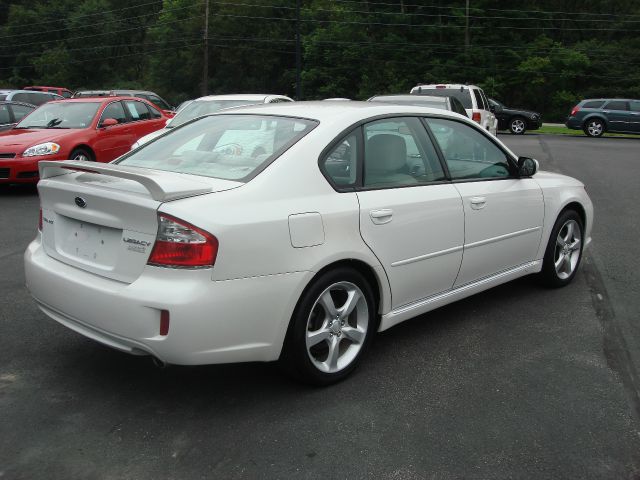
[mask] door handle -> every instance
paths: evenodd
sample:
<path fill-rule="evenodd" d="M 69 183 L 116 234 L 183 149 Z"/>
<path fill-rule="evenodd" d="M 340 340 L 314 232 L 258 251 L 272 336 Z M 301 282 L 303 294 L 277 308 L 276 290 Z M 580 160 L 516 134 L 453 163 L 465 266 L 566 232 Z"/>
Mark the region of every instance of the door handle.
<path fill-rule="evenodd" d="M 474 209 L 478 210 L 484 208 L 486 205 L 486 198 L 484 197 L 471 197 L 470 201 L 472 209 Z"/>
<path fill-rule="evenodd" d="M 391 209 L 381 209 L 377 210 L 370 210 L 370 217 L 373 223 L 379 225 L 388 223 L 392 220 L 393 212 Z"/>

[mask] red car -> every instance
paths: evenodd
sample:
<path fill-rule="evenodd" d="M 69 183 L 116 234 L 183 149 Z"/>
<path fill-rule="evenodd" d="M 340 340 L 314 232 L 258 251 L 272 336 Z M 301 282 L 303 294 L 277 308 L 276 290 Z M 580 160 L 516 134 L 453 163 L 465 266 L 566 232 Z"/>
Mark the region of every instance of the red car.
<path fill-rule="evenodd" d="M 10 130 L 0 133 L 0 183 L 34 183 L 38 181 L 38 161 L 43 160 L 62 160 L 69 159 L 108 162 L 127 152 L 138 139 L 154 131 L 164 127 L 168 117 L 148 101 L 139 98 L 125 97 L 110 97 L 106 98 L 83 98 L 49 102 L 38 108 Z"/>

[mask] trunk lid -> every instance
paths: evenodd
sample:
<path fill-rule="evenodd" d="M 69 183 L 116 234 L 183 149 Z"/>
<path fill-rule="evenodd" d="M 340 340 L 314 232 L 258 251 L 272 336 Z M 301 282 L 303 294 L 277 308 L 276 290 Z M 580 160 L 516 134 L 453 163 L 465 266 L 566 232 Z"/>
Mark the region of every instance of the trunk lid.
<path fill-rule="evenodd" d="M 163 202 L 236 188 L 243 184 L 237 182 L 109 164 L 103 165 L 84 162 L 47 162 L 39 163 L 41 181 L 38 185 L 43 219 L 42 237 L 44 250 L 50 256 L 62 262 L 104 277 L 127 283 L 133 282 L 143 272 L 155 241 L 158 227 L 157 210 Z"/>

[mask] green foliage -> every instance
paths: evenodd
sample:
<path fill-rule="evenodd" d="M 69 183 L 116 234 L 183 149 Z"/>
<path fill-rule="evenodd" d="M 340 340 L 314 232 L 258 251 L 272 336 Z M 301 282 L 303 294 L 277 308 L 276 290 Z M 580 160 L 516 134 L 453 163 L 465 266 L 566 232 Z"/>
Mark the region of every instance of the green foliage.
<path fill-rule="evenodd" d="M 541 110 L 546 120 L 561 120 L 578 99 L 599 96 L 640 97 L 640 37 L 636 31 L 640 16 L 640 2 L 633 0 L 609 0 L 594 2 L 520 0 L 516 6 L 495 0 L 470 0 L 469 47 L 465 46 L 465 0 L 419 2 L 318 0 L 301 0 L 302 91 L 304 99 L 339 97 L 362 99 L 381 93 L 405 93 L 418 82 L 452 82 L 480 84 L 488 94 L 512 106 Z M 144 88 L 154 90 L 175 103 L 200 95 L 203 87 L 204 0 L 101 0 L 0 0 L 0 87 L 20 87 L 30 84 L 50 84 L 74 88 Z M 207 93 L 261 92 L 294 95 L 296 87 L 296 2 L 290 0 L 210 1 Z"/>

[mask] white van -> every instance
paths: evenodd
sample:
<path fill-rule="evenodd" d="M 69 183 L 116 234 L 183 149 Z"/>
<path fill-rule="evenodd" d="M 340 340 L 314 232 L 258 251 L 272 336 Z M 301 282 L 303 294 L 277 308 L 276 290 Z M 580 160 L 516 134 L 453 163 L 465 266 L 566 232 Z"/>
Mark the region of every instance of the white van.
<path fill-rule="evenodd" d="M 450 84 L 421 84 L 412 88 L 410 93 L 416 95 L 445 96 L 455 97 L 461 101 L 469 117 L 495 136 L 497 128 L 497 119 L 490 109 L 489 102 L 482 89 L 474 85 Z"/>

